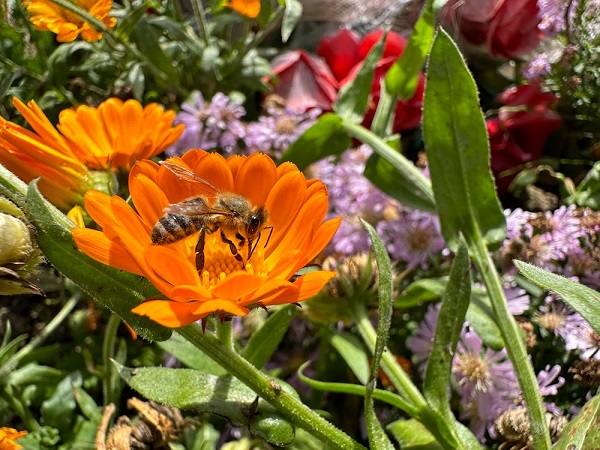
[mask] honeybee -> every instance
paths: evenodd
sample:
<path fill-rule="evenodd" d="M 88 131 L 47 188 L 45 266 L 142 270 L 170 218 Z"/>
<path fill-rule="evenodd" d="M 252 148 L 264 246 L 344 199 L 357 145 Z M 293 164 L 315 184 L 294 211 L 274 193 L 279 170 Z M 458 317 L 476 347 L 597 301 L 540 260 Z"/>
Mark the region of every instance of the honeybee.
<path fill-rule="evenodd" d="M 206 234 L 211 234 L 220 230 L 220 235 L 222 242 L 228 245 L 231 252 L 235 259 L 243 263 L 243 258 L 239 251 L 247 245 L 247 262 L 251 258 L 261 238 L 261 232 L 265 229 L 271 229 L 265 244 L 265 248 L 270 239 L 273 227 L 264 225 L 268 218 L 268 213 L 263 206 L 257 206 L 241 195 L 230 193 L 224 193 L 209 182 L 181 166 L 166 161 L 161 164 L 168 169 L 180 179 L 194 184 L 207 194 L 186 199 L 181 202 L 171 204 L 164 208 L 164 214 L 154 226 L 151 235 L 152 244 L 163 245 L 175 242 L 200 231 L 195 250 L 196 255 L 195 260 L 196 267 L 199 273 L 203 271 L 205 260 L 204 251 Z"/>

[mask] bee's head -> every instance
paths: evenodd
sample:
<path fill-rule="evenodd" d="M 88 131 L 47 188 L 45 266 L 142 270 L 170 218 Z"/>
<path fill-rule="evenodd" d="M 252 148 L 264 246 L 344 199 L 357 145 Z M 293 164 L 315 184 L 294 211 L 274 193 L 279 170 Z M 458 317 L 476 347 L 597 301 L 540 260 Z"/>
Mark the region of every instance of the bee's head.
<path fill-rule="evenodd" d="M 248 222 L 246 230 L 247 235 L 248 239 L 252 239 L 258 235 L 262 228 L 268 217 L 268 213 L 264 208 L 260 207 L 253 213 Z"/>

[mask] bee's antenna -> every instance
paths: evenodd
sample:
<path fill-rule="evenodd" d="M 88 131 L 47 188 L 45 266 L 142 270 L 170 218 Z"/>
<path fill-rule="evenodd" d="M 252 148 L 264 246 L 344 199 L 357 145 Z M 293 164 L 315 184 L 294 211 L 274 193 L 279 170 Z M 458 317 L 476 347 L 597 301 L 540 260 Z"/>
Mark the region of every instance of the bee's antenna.
<path fill-rule="evenodd" d="M 249 260 L 253 254 L 261 238 L 261 233 L 259 233 L 256 241 L 252 247 L 250 249 L 248 259 Z M 268 229 L 270 230 L 269 235 L 265 243 L 264 247 L 265 249 L 267 245 L 270 240 L 273 230 L 273 226 L 268 226 L 263 228 L 263 230 Z"/>

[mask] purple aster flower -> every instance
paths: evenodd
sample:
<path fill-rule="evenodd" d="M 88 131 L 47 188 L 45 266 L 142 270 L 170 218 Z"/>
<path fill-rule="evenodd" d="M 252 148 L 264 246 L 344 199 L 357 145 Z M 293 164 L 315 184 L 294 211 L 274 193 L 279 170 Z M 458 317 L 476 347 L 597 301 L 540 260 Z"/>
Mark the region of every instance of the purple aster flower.
<path fill-rule="evenodd" d="M 551 237 L 549 238 L 550 246 L 555 254 L 557 259 L 564 259 L 566 254 L 575 249 L 580 247 L 579 238 L 583 237 L 585 233 L 581 225 L 579 217 L 575 213 L 575 206 L 562 206 L 552 213 L 546 212 L 545 216 Z"/>
<path fill-rule="evenodd" d="M 317 118 L 321 115 L 322 111 L 318 109 L 312 109 L 306 112 L 300 112 L 287 108 L 279 109 L 273 108 L 268 111 L 268 115 L 264 115 L 260 116 L 257 122 L 253 122 L 248 124 L 245 140 L 248 152 L 252 153 L 258 151 L 264 152 L 278 157 L 309 128 L 316 122 Z"/>
<path fill-rule="evenodd" d="M 579 327 L 571 329 L 569 334 L 565 337 L 565 348 L 568 350 L 577 350 L 581 352 L 579 356 L 584 362 L 592 359 L 600 361 L 600 337 L 587 322 L 583 322 Z"/>
<path fill-rule="evenodd" d="M 533 227 L 529 222 L 535 215 L 532 213 L 518 208 L 512 211 L 508 210 L 503 211 L 506 217 L 507 225 L 507 232 L 506 239 L 509 240 L 519 238 L 529 240 L 533 235 Z"/>
<path fill-rule="evenodd" d="M 523 289 L 517 286 L 514 281 L 508 281 L 504 283 L 503 288 L 507 302 L 508 308 L 512 315 L 522 315 L 529 309 L 530 305 L 530 297 L 528 293 Z"/>
<path fill-rule="evenodd" d="M 388 250 L 394 259 L 406 262 L 408 268 L 427 267 L 427 261 L 433 256 L 441 252 L 445 247 L 445 242 L 440 232 L 440 227 L 438 219 L 435 215 L 425 212 L 404 208 L 396 219 L 378 222 L 377 230 Z"/>
<path fill-rule="evenodd" d="M 566 341 L 573 330 L 577 329 L 585 323 L 584 319 L 560 300 L 554 295 L 549 295 L 544 302 L 538 309 L 538 313 L 534 314 L 535 321 L 543 328 L 557 336 L 561 337 Z"/>
<path fill-rule="evenodd" d="M 558 389 L 565 384 L 565 379 L 558 376 L 562 368 L 558 364 L 551 367 L 547 365 L 544 370 L 541 370 L 536 377 L 540 390 L 542 396 L 554 395 L 558 395 Z M 556 380 L 556 381 L 553 385 L 552 383 Z"/>
<path fill-rule="evenodd" d="M 523 76 L 528 80 L 534 80 L 539 79 L 547 75 L 551 72 L 552 64 L 549 52 L 542 52 L 537 55 L 523 67 L 522 72 Z"/>
<path fill-rule="evenodd" d="M 414 359 L 418 367 L 419 373 L 424 374 L 426 364 L 432 349 L 435 330 L 440 309 L 442 303 L 437 303 L 435 304 L 429 304 L 423 320 L 419 325 L 412 336 L 407 339 L 406 346 L 414 355 Z"/>
<path fill-rule="evenodd" d="M 574 18 L 575 13 L 577 6 L 577 1 L 570 2 L 569 0 L 538 0 L 539 14 L 541 20 L 538 26 L 538 29 L 547 36 L 552 37 L 565 30 L 566 26 L 565 18 L 567 14 L 567 8 L 571 3 L 570 7 L 568 20 L 571 22 Z"/>
<path fill-rule="evenodd" d="M 562 273 L 565 277 L 577 280 L 583 284 L 595 289 L 600 288 L 600 261 L 599 261 L 585 252 L 581 247 L 577 247 L 570 250 L 566 256 L 567 260 Z"/>
<path fill-rule="evenodd" d="M 231 99 L 222 93 L 215 94 L 211 102 L 207 104 L 200 92 L 195 92 L 193 97 L 194 103 L 182 103 L 181 110 L 177 115 L 174 124 L 184 123 L 185 129 L 180 139 L 172 146 L 166 150 L 167 155 L 172 156 L 182 154 L 193 148 L 201 148 L 206 150 L 218 149 L 227 154 L 233 153 L 237 148 L 238 140 L 245 136 L 245 126 L 240 120 L 245 114 L 245 110 L 238 99 Z"/>

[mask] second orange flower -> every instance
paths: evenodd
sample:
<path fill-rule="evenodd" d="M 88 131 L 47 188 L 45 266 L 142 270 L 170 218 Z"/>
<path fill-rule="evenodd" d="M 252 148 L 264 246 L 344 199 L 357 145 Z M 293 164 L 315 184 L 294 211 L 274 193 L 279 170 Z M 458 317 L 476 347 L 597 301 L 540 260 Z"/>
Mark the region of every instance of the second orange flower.
<path fill-rule="evenodd" d="M 320 180 L 307 180 L 294 164 L 286 163 L 277 167 L 267 155 L 257 154 L 248 157 L 234 156 L 226 160 L 220 155 L 192 149 L 180 158 L 170 158 L 167 165 L 160 166 L 150 161 L 141 161 L 130 172 L 129 187 L 135 210 L 119 197 L 91 191 L 84 196 L 87 213 L 102 227 L 102 231 L 77 228 L 72 231 L 77 247 L 99 262 L 147 277 L 166 298 L 147 300 L 132 311 L 169 327 L 179 327 L 201 319 L 212 313 L 245 315 L 251 307 L 294 303 L 313 297 L 336 273 L 318 270 L 296 277 L 297 271 L 310 263 L 330 241 L 339 226 L 341 218 L 324 221 L 328 210 L 328 193 Z M 253 240 L 249 238 L 251 228 L 245 227 L 236 230 L 223 224 L 226 218 L 216 218 L 203 233 L 204 241 L 200 248 L 198 242 L 202 229 L 187 236 L 175 227 L 166 231 L 177 235 L 174 242 L 153 244 L 153 230 L 166 212 L 186 214 L 203 205 L 217 205 L 220 196 L 214 192 L 245 199 L 255 211 L 264 211 Z M 168 166 L 177 166 L 205 182 L 184 180 Z"/>

